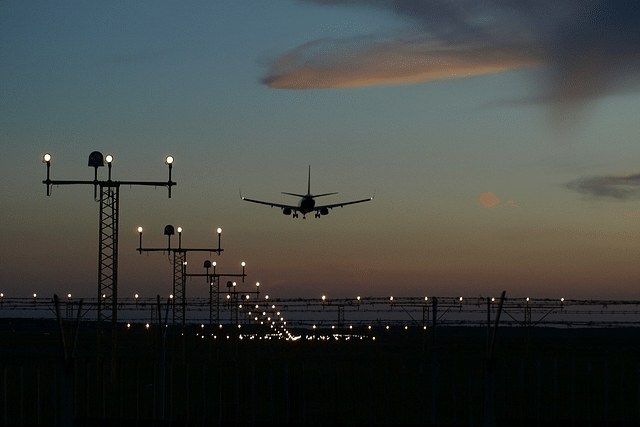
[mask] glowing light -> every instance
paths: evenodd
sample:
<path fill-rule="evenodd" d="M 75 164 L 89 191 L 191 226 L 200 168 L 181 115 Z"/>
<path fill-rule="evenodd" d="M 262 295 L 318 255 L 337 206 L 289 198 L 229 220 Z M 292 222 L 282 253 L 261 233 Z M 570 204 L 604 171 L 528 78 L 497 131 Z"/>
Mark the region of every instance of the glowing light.
<path fill-rule="evenodd" d="M 260 285 L 260 283 L 258 282 L 256 282 L 256 287 L 259 287 Z"/>
<path fill-rule="evenodd" d="M 459 297 L 459 301 L 462 302 L 463 301 L 463 297 Z"/>
<path fill-rule="evenodd" d="M 142 233 L 143 231 L 143 227 L 139 226 L 137 229 L 138 233 Z"/>
<path fill-rule="evenodd" d="M 140 298 L 139 297 L 139 294 L 135 294 L 134 297 L 136 299 Z"/>
<path fill-rule="evenodd" d="M 217 228 L 217 234 L 221 234 L 222 232 L 222 228 Z"/>
<path fill-rule="evenodd" d="M 322 301 L 325 301 L 326 300 L 326 296 L 324 295 L 321 297 Z"/>
<path fill-rule="evenodd" d="M 67 295 L 68 299 L 71 299 L 72 297 L 72 296 L 70 293 Z"/>
<path fill-rule="evenodd" d="M 149 323 L 145 323 L 147 324 L 145 325 L 148 330 L 150 326 Z"/>
<path fill-rule="evenodd" d="M 37 298 L 37 294 L 35 292 L 33 295 L 33 298 Z"/>
<path fill-rule="evenodd" d="M 182 227 L 178 226 L 180 227 L 177 227 L 177 232 L 180 233 L 183 231 Z"/>
<path fill-rule="evenodd" d="M 169 299 L 173 299 L 174 297 L 173 293 L 172 295 L 171 293 L 169 296 Z"/>
<path fill-rule="evenodd" d="M 174 157 L 170 155 L 168 156 L 167 156 L 165 160 L 165 164 L 170 165 L 174 162 Z"/>
<path fill-rule="evenodd" d="M 244 267 L 246 266 L 244 265 L 246 265 L 244 261 L 242 263 L 241 261 L 241 266 Z"/>
<path fill-rule="evenodd" d="M 131 326 L 131 324 L 129 323 L 127 323 L 127 328 L 130 328 Z"/>
<path fill-rule="evenodd" d="M 390 301 L 393 302 L 394 298 L 393 296 L 390 296 Z"/>
<path fill-rule="evenodd" d="M 111 154 L 107 154 L 105 157 L 105 161 L 109 164 L 113 162 L 113 156 Z"/>
<path fill-rule="evenodd" d="M 45 153 L 43 157 L 43 162 L 48 163 L 50 162 L 52 157 L 49 153 Z"/>

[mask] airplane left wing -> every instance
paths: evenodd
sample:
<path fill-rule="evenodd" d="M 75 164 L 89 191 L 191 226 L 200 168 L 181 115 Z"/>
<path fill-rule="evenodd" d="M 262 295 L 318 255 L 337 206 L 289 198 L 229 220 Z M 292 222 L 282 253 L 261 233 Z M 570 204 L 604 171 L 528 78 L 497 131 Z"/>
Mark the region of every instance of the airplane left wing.
<path fill-rule="evenodd" d="M 247 198 L 243 196 L 240 196 L 242 200 L 251 202 L 261 204 L 267 205 L 271 207 L 277 207 L 284 210 L 285 209 L 289 209 L 294 212 L 298 210 L 298 206 L 291 205 L 287 205 L 275 203 L 256 200 Z"/>

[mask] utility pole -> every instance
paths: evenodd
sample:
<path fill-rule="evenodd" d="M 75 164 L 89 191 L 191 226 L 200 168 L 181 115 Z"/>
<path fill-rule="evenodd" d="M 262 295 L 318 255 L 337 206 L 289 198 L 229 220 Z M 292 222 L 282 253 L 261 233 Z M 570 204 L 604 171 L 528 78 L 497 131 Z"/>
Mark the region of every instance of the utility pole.
<path fill-rule="evenodd" d="M 47 152 L 43 157 L 43 161 L 47 166 L 47 178 L 43 182 L 47 187 L 47 196 L 51 195 L 52 186 L 69 185 L 94 185 L 94 199 L 100 202 L 99 231 L 99 257 L 97 313 L 98 333 L 102 332 L 103 322 L 111 322 L 112 336 L 112 350 L 115 356 L 117 323 L 117 294 L 118 248 L 119 200 L 119 189 L 121 185 L 164 187 L 168 187 L 168 197 L 171 198 L 171 187 L 178 184 L 171 179 L 172 167 L 174 160 L 173 156 L 166 156 L 165 163 L 169 169 L 168 181 L 112 181 L 112 165 L 115 158 L 110 154 L 104 156 L 98 151 L 94 151 L 89 155 L 88 166 L 94 168 L 94 180 L 52 180 L 50 176 L 52 155 Z M 108 180 L 98 180 L 98 168 L 103 167 L 106 161 L 108 168 Z M 98 186 L 100 190 L 100 199 L 97 198 Z"/>

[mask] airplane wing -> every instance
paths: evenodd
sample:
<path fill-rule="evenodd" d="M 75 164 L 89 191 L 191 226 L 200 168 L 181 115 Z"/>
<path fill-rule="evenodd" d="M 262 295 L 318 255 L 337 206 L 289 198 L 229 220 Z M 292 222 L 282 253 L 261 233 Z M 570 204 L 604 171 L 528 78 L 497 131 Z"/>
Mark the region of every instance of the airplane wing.
<path fill-rule="evenodd" d="M 261 204 L 267 205 L 271 207 L 277 207 L 281 209 L 291 209 L 292 212 L 297 212 L 299 208 L 298 206 L 292 205 L 287 205 L 275 203 L 256 200 L 247 198 L 241 195 L 241 199 L 245 201 Z"/>
<path fill-rule="evenodd" d="M 319 211 L 323 209 L 332 209 L 336 207 L 343 207 L 347 205 L 355 204 L 369 201 L 373 200 L 373 196 L 365 199 L 340 203 L 333 204 L 320 206 L 315 206 L 314 209 L 315 211 Z"/>

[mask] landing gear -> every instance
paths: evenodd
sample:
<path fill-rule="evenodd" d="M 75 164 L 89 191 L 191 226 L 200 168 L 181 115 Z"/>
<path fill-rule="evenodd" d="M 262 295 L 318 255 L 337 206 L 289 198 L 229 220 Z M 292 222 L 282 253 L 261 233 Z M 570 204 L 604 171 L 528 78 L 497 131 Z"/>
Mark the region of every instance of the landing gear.
<path fill-rule="evenodd" d="M 294 218 L 298 218 L 298 214 L 296 213 L 295 213 L 291 216 Z"/>
<path fill-rule="evenodd" d="M 315 214 L 315 218 L 320 218 L 321 217 L 320 213 L 316 212 Z"/>

